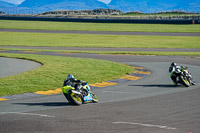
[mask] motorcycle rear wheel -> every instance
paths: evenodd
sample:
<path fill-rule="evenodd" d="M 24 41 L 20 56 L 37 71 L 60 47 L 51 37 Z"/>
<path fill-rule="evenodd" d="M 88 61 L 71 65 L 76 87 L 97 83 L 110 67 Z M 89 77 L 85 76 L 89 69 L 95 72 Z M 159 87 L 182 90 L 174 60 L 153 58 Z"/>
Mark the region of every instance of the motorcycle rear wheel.
<path fill-rule="evenodd" d="M 72 103 L 70 100 L 72 99 L 69 98 L 69 94 L 67 94 L 63 93 L 65 97 L 69 103 L 69 104 L 73 104 Z"/>

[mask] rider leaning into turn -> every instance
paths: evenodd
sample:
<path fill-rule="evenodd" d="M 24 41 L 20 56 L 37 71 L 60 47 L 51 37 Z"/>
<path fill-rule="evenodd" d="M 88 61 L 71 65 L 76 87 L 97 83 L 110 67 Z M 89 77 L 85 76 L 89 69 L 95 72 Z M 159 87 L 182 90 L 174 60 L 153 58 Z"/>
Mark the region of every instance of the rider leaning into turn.
<path fill-rule="evenodd" d="M 170 65 L 169 70 L 170 76 L 174 83 L 174 85 L 177 85 L 178 83 L 177 76 L 179 71 L 180 72 L 182 68 L 182 67 L 177 65 L 177 64 L 173 62 L 172 64 L 171 62 L 171 67 Z M 196 84 L 194 80 L 193 80 L 191 76 L 191 84 L 194 85 Z"/>
<path fill-rule="evenodd" d="M 73 83 L 75 82 L 79 82 L 86 83 L 83 81 L 75 79 L 75 77 L 71 74 L 70 73 L 64 81 L 63 86 L 70 85 L 70 86 L 75 87 L 75 88 L 76 91 L 80 91 L 80 87 L 79 89 L 78 86 L 75 86 L 77 85 Z"/>

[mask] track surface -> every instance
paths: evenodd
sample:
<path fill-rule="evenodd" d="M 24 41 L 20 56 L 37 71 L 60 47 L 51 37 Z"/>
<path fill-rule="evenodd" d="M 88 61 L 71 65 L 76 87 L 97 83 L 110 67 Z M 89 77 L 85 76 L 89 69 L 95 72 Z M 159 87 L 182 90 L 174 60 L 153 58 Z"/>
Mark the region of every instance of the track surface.
<path fill-rule="evenodd" d="M 15 48 L 22 49 L 36 49 L 53 50 L 73 50 L 90 51 L 159 51 L 168 52 L 166 51 L 175 52 L 200 52 L 200 48 L 186 48 L 188 49 L 182 48 L 95 48 L 79 47 L 48 47 L 32 46 L 0 46 L 0 48 L 10 48 L 17 49 Z"/>
<path fill-rule="evenodd" d="M 200 124 L 200 100 L 199 102 L 200 94 L 200 78 L 200 64 L 199 59 L 195 59 L 186 57 L 174 56 L 119 56 L 107 55 L 85 54 L 66 54 L 54 53 L 54 56 L 63 56 L 102 59 L 124 63 L 133 65 L 137 65 L 145 67 L 151 70 L 152 74 L 148 77 L 137 81 L 132 81 L 115 86 L 102 88 L 93 91 L 100 97 L 100 104 L 88 104 L 77 107 L 78 106 L 70 106 L 62 94 L 44 97 L 21 99 L 2 102 L 0 104 L 0 132 L 81 132 L 96 132 L 100 133 L 105 132 L 116 133 L 114 132 L 130 133 L 134 132 L 161 133 L 171 133 L 190 132 L 188 131 L 196 132 L 200 131 L 199 122 Z M 197 85 L 188 88 L 182 87 L 184 86 L 173 87 L 167 71 L 171 61 L 174 61 L 189 66 L 194 78 L 197 82 Z M 46 54 L 53 55 L 53 53 L 42 52 L 36 54 Z"/>
<path fill-rule="evenodd" d="M 6 58 L 0 57 L 0 78 L 2 77 L 6 77 L 12 75 L 18 74 L 24 72 L 29 71 L 33 69 L 35 69 L 41 66 L 41 64 L 31 61 L 18 59 L 8 58 Z"/>
<path fill-rule="evenodd" d="M 57 95 L 22 99 L 0 102 L 0 132 L 4 133 L 6 132 L 25 133 L 30 132 L 32 133 L 57 132 L 82 133 L 80 132 L 97 133 L 134 133 L 187 133 L 189 132 L 196 133 L 200 132 L 200 84 L 200 63 L 199 59 L 181 56 L 130 56 L 126 55 L 122 56 L 118 55 L 77 54 L 66 54 L 46 52 L 38 52 L 33 54 L 74 57 L 87 58 L 91 58 L 108 60 L 133 65 L 141 66 L 151 70 L 151 75 L 141 80 L 127 82 L 114 86 L 101 88 L 93 90 L 100 100 L 100 103 L 96 104 L 87 104 L 79 106 L 72 106 L 67 103 L 66 100 L 62 94 Z M 169 64 L 174 61 L 181 65 L 185 65 L 189 67 L 198 85 L 187 88 L 182 86 L 176 87 L 172 86 L 172 82 L 169 77 L 168 70 Z M 20 51 L 2 51 L 0 52 L 21 53 L 24 53 Z"/>
<path fill-rule="evenodd" d="M 200 36 L 200 33 L 187 33 L 179 32 L 181 33 L 163 32 L 124 32 L 108 31 L 66 31 L 50 30 L 30 30 L 26 29 L 28 30 L 20 29 L 0 29 L 0 32 L 28 32 L 45 33 L 63 33 L 67 34 L 65 33 L 76 34 L 95 34 L 112 35 L 139 35 L 156 36 Z"/>

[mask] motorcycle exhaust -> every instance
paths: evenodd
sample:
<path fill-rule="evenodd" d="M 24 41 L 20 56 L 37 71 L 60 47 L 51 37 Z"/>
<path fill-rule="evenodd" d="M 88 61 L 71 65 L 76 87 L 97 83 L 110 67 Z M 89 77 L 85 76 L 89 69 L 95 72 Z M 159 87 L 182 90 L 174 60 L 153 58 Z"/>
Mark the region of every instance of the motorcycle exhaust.
<path fill-rule="evenodd" d="M 72 91 L 71 89 L 72 93 L 76 94 L 81 95 L 81 93 L 77 91 L 73 90 Z"/>

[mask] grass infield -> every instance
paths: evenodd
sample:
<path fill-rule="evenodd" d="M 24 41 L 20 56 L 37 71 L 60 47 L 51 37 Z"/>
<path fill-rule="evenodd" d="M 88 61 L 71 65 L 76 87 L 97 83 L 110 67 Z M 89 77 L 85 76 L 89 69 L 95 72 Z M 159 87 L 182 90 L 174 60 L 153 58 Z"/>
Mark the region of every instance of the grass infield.
<path fill-rule="evenodd" d="M 5 29 L 28 29 L 55 30 L 66 30 L 85 31 L 114 31 L 141 32 L 200 32 L 200 25 L 196 24 L 197 25 L 186 25 L 158 24 L 130 24 L 110 23 L 83 23 L 63 22 L 55 22 L 35 21 L 23 21 L 5 20 L 0 20 L 0 28 Z"/>
<path fill-rule="evenodd" d="M 39 62 L 43 64 L 40 68 L 12 76 L 0 78 L 0 96 L 7 95 L 21 94 L 31 92 L 54 89 L 62 87 L 63 82 L 67 75 L 70 73 L 75 75 L 75 78 L 80 79 L 86 81 L 91 84 L 91 83 L 95 83 L 109 80 L 118 78 L 132 72 L 133 71 L 132 67 L 127 66 L 123 64 L 111 62 L 109 61 L 89 59 L 77 58 L 61 57 L 41 55 L 8 54 L 9 53 L 0 53 L 0 57 L 11 57 L 24 59 L 33 60 Z"/>
<path fill-rule="evenodd" d="M 99 35 L 77 34 L 63 34 L 55 33 L 57 34 L 47 33 L 32 33 L 4 32 L 0 32 L 0 41 L 1 39 L 0 45 L 15 46 L 47 46 L 52 47 L 50 46 L 59 47 L 112 47 L 133 48 L 200 48 L 200 38 L 198 37 L 193 37 L 171 36 L 140 36 L 118 35 Z"/>

